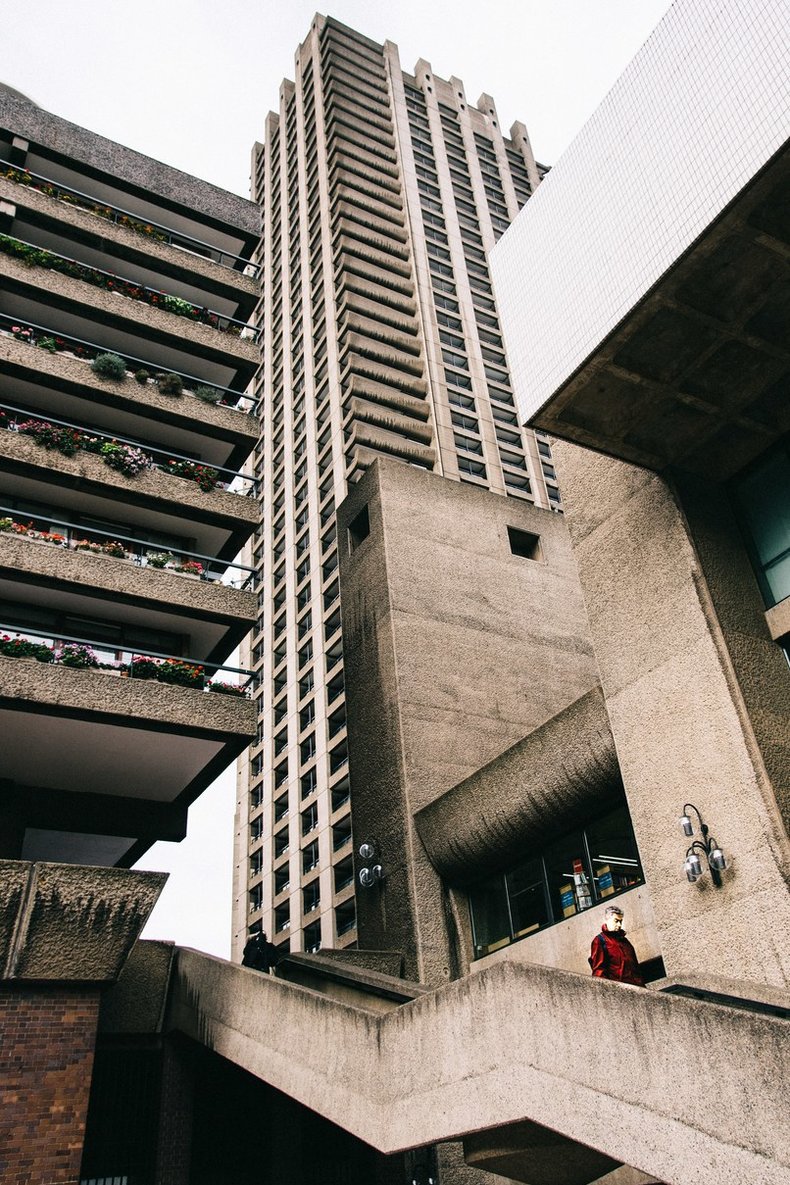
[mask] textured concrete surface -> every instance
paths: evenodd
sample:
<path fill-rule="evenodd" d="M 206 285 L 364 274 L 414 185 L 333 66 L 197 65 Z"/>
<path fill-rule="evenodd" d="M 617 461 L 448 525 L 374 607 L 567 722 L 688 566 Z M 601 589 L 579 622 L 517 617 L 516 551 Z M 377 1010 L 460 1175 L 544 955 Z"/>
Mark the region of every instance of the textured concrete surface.
<path fill-rule="evenodd" d="M 276 972 L 277 977 L 321 993 L 355 1007 L 378 1013 L 389 1011 L 408 1001 L 426 994 L 430 989 L 397 977 L 337 959 L 326 958 L 323 953 L 314 955 L 290 954 L 278 962 Z M 337 951 L 338 957 L 346 952 Z"/>
<path fill-rule="evenodd" d="M 84 481 L 85 485 L 117 491 L 116 497 L 124 491 L 133 491 L 137 501 L 182 506 L 201 513 L 201 518 L 208 515 L 237 521 L 256 526 L 261 516 L 258 500 L 219 490 L 204 493 L 195 482 L 150 468 L 130 478 L 107 465 L 96 455 L 82 451 L 70 457 L 36 444 L 31 437 L 9 432 L 0 432 L 0 461 L 28 469 L 45 468 L 69 478 Z"/>
<path fill-rule="evenodd" d="M 12 919 L 11 931 L 0 950 L 2 979 L 16 981 L 111 982 L 117 978 L 167 879 L 167 874 L 60 864 L 0 861 L 3 913 Z"/>
<path fill-rule="evenodd" d="M 4 125 L 18 135 L 43 144 L 56 144 L 62 154 L 84 162 L 92 167 L 159 195 L 164 196 L 231 227 L 236 226 L 251 234 L 257 234 L 260 222 L 260 210 L 254 203 L 80 127 L 45 111 L 23 96 L 13 94 L 4 88 L 0 92 L 0 111 Z"/>
<path fill-rule="evenodd" d="M 84 307 L 94 316 L 104 316 L 111 322 L 124 322 L 125 328 L 163 340 L 170 337 L 198 350 L 205 356 L 224 356 L 231 366 L 233 362 L 246 364 L 245 372 L 250 378 L 260 361 L 260 348 L 253 340 L 226 333 L 155 306 L 99 288 L 51 269 L 27 265 L 22 261 L 3 254 L 0 258 L 0 279 L 22 288 L 26 295 L 42 298 L 47 305 L 53 300 Z"/>
<path fill-rule="evenodd" d="M 239 271 L 226 268 L 212 260 L 194 253 L 185 254 L 183 250 L 149 236 L 115 223 L 105 218 L 13 181 L 0 178 L 0 200 L 5 199 L 20 209 L 33 211 L 47 218 L 53 218 L 88 235 L 101 237 L 103 248 L 117 246 L 124 253 L 134 252 L 166 265 L 169 270 L 178 273 L 187 272 L 191 275 L 208 281 L 214 290 L 219 288 L 228 294 L 239 292 L 257 300 L 259 293 L 258 280 Z"/>
<path fill-rule="evenodd" d="M 45 711 L 62 708 L 83 713 L 88 717 L 98 714 L 192 730 L 199 729 L 219 734 L 254 736 L 255 730 L 254 703 L 242 697 L 214 694 L 148 680 L 114 678 L 100 672 L 0 657 L 0 700 L 16 701 L 31 705 L 30 710 Z"/>
<path fill-rule="evenodd" d="M 465 1158 L 470 1165 L 476 1168 L 496 1172 L 510 1179 L 536 1185 L 556 1185 L 559 1179 L 563 1185 L 587 1185 L 618 1167 L 617 1162 L 599 1152 L 559 1135 L 549 1129 L 528 1121 L 467 1137 L 463 1143 Z"/>
<path fill-rule="evenodd" d="M 347 716 L 356 844 L 374 838 L 386 876 L 381 885 L 357 894 L 358 923 L 363 945 L 404 950 L 409 977 L 435 984 L 460 975 L 465 961 L 464 946 L 448 895 L 424 851 L 412 817 L 589 691 L 598 681 L 567 530 L 559 516 L 380 458 L 338 509 Z M 512 554 L 507 527 L 540 536 L 539 560 Z M 350 552 L 347 529 L 363 507 L 368 509 L 370 534 Z"/>
<path fill-rule="evenodd" d="M 193 951 L 179 950 L 167 1026 L 181 1031 L 386 1153 L 452 1139 L 529 1120 L 672 1185 L 704 1185 L 713 1170 L 721 1185 L 789 1185 L 790 1139 L 786 1122 L 790 1021 L 534 966 L 506 963 L 439 989 L 384 1016 L 375 1016 L 312 992 Z M 755 1082 L 760 1082 L 759 1106 L 754 1106 Z"/>
<path fill-rule="evenodd" d="M 160 412 L 169 420 L 186 428 L 206 432 L 216 431 L 232 434 L 248 441 L 252 450 L 261 431 L 257 417 L 219 404 L 209 404 L 188 395 L 176 398 L 160 394 L 155 383 L 140 385 L 130 376 L 120 383 L 96 376 L 87 360 L 70 357 L 63 353 L 52 354 L 39 348 L 32 347 L 6 335 L 0 335 L 0 357 L 9 366 L 27 373 L 25 377 L 33 379 L 40 374 L 46 375 L 52 385 L 85 394 L 99 402 L 110 402 L 127 410 L 138 410 L 157 419 Z"/>
<path fill-rule="evenodd" d="M 99 1016 L 99 1033 L 105 1035 L 126 1033 L 143 1034 L 159 1034 L 162 1029 L 176 946 L 171 942 L 142 940 L 135 943 L 115 983 L 103 992 Z"/>
<path fill-rule="evenodd" d="M 525 850 L 566 830 L 577 826 L 623 797 L 615 749 L 601 690 L 596 687 L 461 783 L 414 814 L 417 831 L 434 867 L 449 884 L 459 885 L 517 863 Z"/>
<path fill-rule="evenodd" d="M 752 648 L 757 619 L 756 586 L 741 579 L 742 561 L 700 532 L 699 549 L 690 535 L 690 521 L 710 521 L 710 509 L 692 500 L 684 512 L 666 481 L 658 475 L 562 442 L 555 442 L 554 453 L 587 606 L 605 697 L 634 828 L 648 882 L 667 972 L 704 971 L 785 986 L 790 982 L 790 949 L 785 939 L 790 923 L 790 845 L 780 809 L 786 800 L 782 786 L 786 777 L 787 691 L 790 673 L 765 652 L 770 643 L 763 620 L 764 642 Z M 709 875 L 689 885 L 682 868 L 687 843 L 677 823 L 684 803 L 691 801 L 697 806 L 729 859 L 721 889 L 714 886 Z"/>
<path fill-rule="evenodd" d="M 166 605 L 173 610 L 192 610 L 204 617 L 243 619 L 252 625 L 257 611 L 257 601 L 254 593 L 232 588 L 218 582 L 191 580 L 173 571 L 138 566 L 129 560 L 68 549 L 3 531 L 0 535 L 0 568 L 8 573 L 31 573 L 44 582 L 73 585 L 87 585 L 95 589 L 156 606 Z"/>

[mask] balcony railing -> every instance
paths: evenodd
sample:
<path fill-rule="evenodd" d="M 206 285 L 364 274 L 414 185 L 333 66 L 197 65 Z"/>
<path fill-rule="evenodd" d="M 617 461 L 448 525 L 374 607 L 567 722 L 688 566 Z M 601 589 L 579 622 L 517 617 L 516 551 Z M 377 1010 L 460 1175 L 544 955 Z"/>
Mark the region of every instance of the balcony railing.
<path fill-rule="evenodd" d="M 224 267 L 241 272 L 246 276 L 257 277 L 259 270 L 258 266 L 244 257 L 222 250 L 203 241 L 154 222 L 143 219 L 138 215 L 73 188 L 67 187 L 44 176 L 14 166 L 0 159 L 0 177 L 55 198 L 67 204 L 72 205 L 159 242 L 164 242 L 202 257 L 210 258 Z"/>
<path fill-rule="evenodd" d="M 231 494 L 253 497 L 257 494 L 257 480 L 251 475 L 208 464 L 200 460 L 162 449 L 128 438 L 112 435 L 85 425 L 53 418 L 39 419 L 37 414 L 11 405 L 0 403 L 0 428 L 32 437 L 42 447 L 57 451 L 68 457 L 81 450 L 96 454 L 111 468 L 131 478 L 150 467 L 195 482 L 205 493 L 218 489 Z"/>
<path fill-rule="evenodd" d="M 95 640 L 0 623 L 0 657 L 24 659 L 76 669 L 111 673 L 119 676 L 171 684 L 198 691 L 250 697 L 258 678 L 255 672 L 225 664 L 216 664 Z M 236 676 L 233 680 L 217 679 L 218 674 Z"/>
<path fill-rule="evenodd" d="M 49 353 L 63 353 L 90 363 L 100 354 L 109 352 L 107 346 L 61 333 L 50 326 L 43 326 L 29 321 L 25 321 L 0 313 L 0 334 L 42 349 Z M 206 380 L 182 371 L 176 371 L 126 353 L 119 353 L 121 358 L 138 383 L 144 387 L 156 382 L 150 375 L 177 375 L 184 385 L 184 393 L 190 395 L 209 385 Z M 212 383 L 210 387 L 219 392 L 221 397 L 216 401 L 222 406 L 235 407 L 243 402 L 246 406 L 243 410 L 253 414 L 257 409 L 256 399 L 242 392 Z"/>
<path fill-rule="evenodd" d="M 179 549 L 175 550 L 141 539 L 99 529 L 93 526 L 86 528 L 47 515 L 23 513 L 17 509 L 0 505 L 0 532 L 70 550 L 89 552 L 126 560 L 138 567 L 156 570 L 166 569 L 184 575 L 242 590 L 250 589 L 255 583 L 256 569 L 239 563 L 231 563 L 198 553 Z"/>
<path fill-rule="evenodd" d="M 185 299 L 79 261 L 9 235 L 0 234 L 0 253 L 19 259 L 26 265 L 51 270 L 121 296 L 159 308 L 175 315 L 237 337 L 246 337 L 256 342 L 260 331 L 240 320 L 193 303 Z"/>

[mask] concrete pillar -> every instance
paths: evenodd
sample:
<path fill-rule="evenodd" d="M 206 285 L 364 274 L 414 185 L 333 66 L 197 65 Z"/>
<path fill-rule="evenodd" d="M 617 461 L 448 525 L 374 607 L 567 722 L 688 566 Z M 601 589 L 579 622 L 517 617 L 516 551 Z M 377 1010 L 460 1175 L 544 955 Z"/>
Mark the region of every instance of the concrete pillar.
<path fill-rule="evenodd" d="M 780 808 L 785 799 L 779 771 L 787 766 L 790 681 L 775 651 L 758 646 L 754 626 L 737 631 L 738 614 L 727 617 L 724 592 L 729 581 L 729 602 L 753 599 L 757 587 L 748 583 L 735 530 L 724 532 L 735 557 L 722 567 L 722 539 L 695 537 L 690 520 L 711 524 L 711 511 L 688 489 L 688 516 L 676 492 L 662 476 L 563 442 L 554 442 L 553 449 L 625 789 L 653 903 L 667 974 L 690 970 L 778 985 L 790 984 L 790 949 L 785 939 L 790 923 L 790 847 Z M 698 807 L 729 860 L 719 889 L 708 874 L 692 885 L 682 870 L 687 843 L 678 823 L 683 805 L 690 800 Z M 720 515 L 729 514 L 720 500 Z"/>

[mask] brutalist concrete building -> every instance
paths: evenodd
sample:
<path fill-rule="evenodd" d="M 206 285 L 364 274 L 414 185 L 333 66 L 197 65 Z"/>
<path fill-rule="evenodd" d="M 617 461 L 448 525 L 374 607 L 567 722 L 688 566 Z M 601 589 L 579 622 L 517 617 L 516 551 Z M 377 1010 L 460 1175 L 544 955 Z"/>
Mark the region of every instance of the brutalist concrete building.
<path fill-rule="evenodd" d="M 48 865 L 7 862 L 25 908 L 6 912 L 6 994 L 23 1000 L 52 956 L 44 926 L 62 915 L 78 933 L 72 948 L 95 970 L 99 922 L 116 936 L 102 1004 L 82 1180 L 235 1185 L 265 1181 L 457 1185 L 512 1180 L 541 1185 L 691 1185 L 711 1177 L 741 1185 L 790 1185 L 787 1109 L 789 1025 L 787 735 L 790 682 L 786 652 L 787 356 L 787 104 L 777 104 L 777 47 L 790 41 L 779 5 L 679 0 L 493 254 L 493 270 L 523 416 L 553 435 L 566 514 L 384 454 L 361 456 L 351 490 L 327 521 L 338 586 L 357 907 L 356 948 L 289 952 L 271 976 L 167 943 L 136 943 L 127 918 L 141 916 L 157 887 L 140 881 L 134 908 L 104 897 L 53 887 Z M 39 1107 L 36 1135 L 62 1156 L 75 1108 L 67 1087 L 87 1074 L 100 991 L 43 1001 L 38 1040 L 75 1030 L 69 1067 L 29 1074 L 19 1109 Z M 612 901 L 624 911 L 647 987 L 591 977 L 586 955 Z M 631 196 L 623 208 L 589 203 L 590 159 L 606 159 Z M 519 298 L 525 244 L 544 275 L 553 316 Z M 667 168 L 673 201 L 651 212 L 644 179 Z M 542 364 L 543 384 L 525 376 L 523 341 Z M 299 657 L 284 668 L 289 709 Z M 289 623 L 296 584 L 288 577 L 282 609 Z M 359 40 L 319 20 L 322 36 Z M 695 186 L 683 175 L 704 148 Z M 577 231 L 565 216 L 578 206 L 586 219 Z M 25 1180 L 75 1180 L 51 1170 Z"/>
<path fill-rule="evenodd" d="M 256 334 L 246 326 L 258 295 L 250 254 L 258 239 L 258 209 L 252 204 L 68 123 L 4 87 L 0 95 L 0 709 L 3 733 L 0 803 L 3 1071 L 3 1180 L 74 1180 L 79 1168 L 100 987 L 116 976 L 160 891 L 162 876 L 124 871 L 157 839 L 182 839 L 190 802 L 250 743 L 255 731 L 250 675 L 226 663 L 256 617 L 251 575 L 232 564 L 259 519 L 256 483 L 241 470 L 260 432 L 245 391 L 260 360 Z M 59 1123 L 50 1123 L 52 1106 L 63 1111 Z"/>
<path fill-rule="evenodd" d="M 376 458 L 387 457 L 544 509 L 559 506 L 559 495 L 548 443 L 519 424 L 486 255 L 535 190 L 545 170 L 536 162 L 523 124 L 504 135 L 491 97 L 469 104 L 460 80 L 436 78 L 426 60 L 405 73 L 394 44 L 380 45 L 331 19 L 317 16 L 296 57 L 294 81 L 281 84 L 279 111 L 268 116 L 263 140 L 253 151 L 253 194 L 263 208 L 261 328 L 265 360 L 256 384 L 264 428 L 255 463 L 265 492 L 263 527 L 248 560 L 264 575 L 265 590 L 247 664 L 263 672 L 257 744 L 239 766 L 234 947 L 239 952 L 250 929 L 263 927 L 283 951 L 354 946 L 357 939 L 341 618 L 335 509 Z"/>

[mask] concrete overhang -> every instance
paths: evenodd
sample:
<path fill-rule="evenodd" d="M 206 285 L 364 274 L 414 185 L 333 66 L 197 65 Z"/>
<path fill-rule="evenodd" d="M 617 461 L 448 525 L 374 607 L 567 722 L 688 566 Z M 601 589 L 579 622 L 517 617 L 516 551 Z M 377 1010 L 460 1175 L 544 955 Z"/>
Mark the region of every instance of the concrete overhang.
<path fill-rule="evenodd" d="M 46 863 L 0 860 L 0 979 L 4 982 L 69 982 L 107 984 L 116 980 L 167 879 L 167 874 Z"/>
<path fill-rule="evenodd" d="M 32 859 L 52 859 L 66 862 L 131 865 L 155 839 L 179 840 L 185 833 L 187 807 L 249 743 L 255 732 L 255 707 L 249 700 L 134 679 L 114 677 L 106 672 L 76 670 L 12 658 L 0 658 L 0 731 L 5 738 L 0 799 L 0 849 Z"/>
<path fill-rule="evenodd" d="M 530 424 L 553 435 L 658 471 L 671 467 L 719 481 L 730 478 L 790 430 L 790 149 L 785 145 L 715 219 L 529 420 Z"/>
<path fill-rule="evenodd" d="M 618 801 L 623 793 L 616 752 L 601 689 L 597 686 L 472 775 L 414 814 L 416 828 L 433 866 L 448 883 L 460 886 L 513 865 L 559 831 L 581 825 L 592 813 Z"/>

